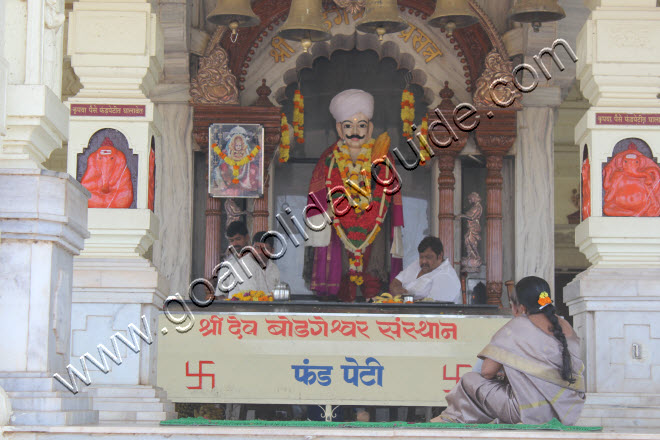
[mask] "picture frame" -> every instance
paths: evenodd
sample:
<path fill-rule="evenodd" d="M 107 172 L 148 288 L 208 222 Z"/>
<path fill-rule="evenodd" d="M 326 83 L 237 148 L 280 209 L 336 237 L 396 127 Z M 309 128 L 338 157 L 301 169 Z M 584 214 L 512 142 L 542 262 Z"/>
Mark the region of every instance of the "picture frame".
<path fill-rule="evenodd" d="M 259 198 L 263 196 L 264 154 L 264 125 L 257 124 L 214 123 L 209 126 L 208 191 L 212 197 L 227 198 Z"/>

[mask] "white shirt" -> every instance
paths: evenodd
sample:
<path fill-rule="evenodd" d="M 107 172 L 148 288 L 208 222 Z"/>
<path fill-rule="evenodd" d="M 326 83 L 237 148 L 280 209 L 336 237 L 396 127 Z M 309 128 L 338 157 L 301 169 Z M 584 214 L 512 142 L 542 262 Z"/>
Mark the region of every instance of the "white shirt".
<path fill-rule="evenodd" d="M 215 296 L 226 296 L 230 298 L 238 292 L 254 290 L 269 293 L 273 291 L 275 287 L 279 282 L 280 276 L 279 269 L 275 263 L 265 258 L 267 265 L 265 271 L 250 253 L 242 256 L 239 263 L 232 255 L 226 261 L 232 265 L 233 270 L 242 280 L 242 282 L 238 282 L 229 292 L 225 292 L 220 289 L 220 283 L 216 288 Z M 218 272 L 218 280 L 225 286 L 230 286 L 236 279 L 234 274 L 225 275 L 231 269 L 224 267 Z M 241 263 L 245 264 L 252 276 L 248 277 L 242 264 Z"/>
<path fill-rule="evenodd" d="M 454 269 L 447 258 L 438 267 L 429 273 L 417 277 L 421 269 L 418 259 L 412 263 L 396 276 L 406 290 L 413 295 L 415 299 L 421 299 L 430 297 L 437 301 L 450 301 L 456 303 L 462 303 L 462 298 L 460 281 Z"/>

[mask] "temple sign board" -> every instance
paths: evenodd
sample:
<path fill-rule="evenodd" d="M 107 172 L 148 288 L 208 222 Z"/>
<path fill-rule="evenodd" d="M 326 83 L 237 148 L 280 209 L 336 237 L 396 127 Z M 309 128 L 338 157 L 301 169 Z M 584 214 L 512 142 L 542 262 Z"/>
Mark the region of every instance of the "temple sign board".
<path fill-rule="evenodd" d="M 166 389 L 170 401 L 181 402 L 383 405 L 446 406 L 444 396 L 476 362 L 476 356 L 510 317 L 490 316 L 365 314 L 249 313 L 206 312 L 195 312 L 195 324 L 187 332 L 179 333 L 163 313 L 159 317 L 158 329 L 170 329 L 158 332 L 158 386 Z"/>

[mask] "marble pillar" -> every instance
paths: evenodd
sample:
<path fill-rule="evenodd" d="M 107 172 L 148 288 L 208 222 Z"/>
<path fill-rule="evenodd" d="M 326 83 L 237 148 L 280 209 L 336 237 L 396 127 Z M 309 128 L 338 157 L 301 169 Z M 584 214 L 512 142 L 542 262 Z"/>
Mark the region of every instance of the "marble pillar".
<path fill-rule="evenodd" d="M 657 95 L 660 85 L 658 54 L 660 50 L 660 11 L 654 0 L 593 0 L 586 2 L 593 11 L 578 37 L 577 75 L 581 91 L 591 106 L 576 126 L 575 137 L 580 152 L 574 159 L 581 165 L 587 157 L 590 165 L 584 181 L 590 186 L 590 214 L 575 229 L 575 243 L 593 265 L 564 288 L 564 298 L 574 319 L 575 329 L 581 339 L 582 354 L 586 368 L 587 399 L 580 423 L 600 425 L 608 429 L 637 428 L 660 429 L 660 383 L 657 376 L 660 368 L 660 217 L 608 216 L 604 213 L 604 165 L 612 163 L 615 146 L 621 142 L 627 148 L 632 139 L 640 146 L 633 155 L 645 154 L 654 162 L 660 155 L 660 122 L 649 116 L 660 113 Z M 613 199 L 617 206 L 622 207 L 637 199 L 644 201 L 656 195 L 643 187 L 635 194 Z M 651 188 L 660 181 L 651 174 L 644 180 Z M 620 171 L 624 181 L 632 175 L 626 171 Z"/>
<path fill-rule="evenodd" d="M 67 377 L 66 366 L 70 358 L 71 292 L 73 256 L 79 253 L 87 236 L 87 200 L 89 193 L 77 182 L 65 173 L 36 169 L 0 169 L 0 228 L 2 235 L 0 245 L 0 299 L 4 305 L 0 310 L 0 334 L 4 335 L 0 360 L 0 386 L 7 391 L 14 411 L 11 423 L 17 425 L 59 425 L 92 423 L 98 420 L 98 413 L 91 409 L 89 397 L 74 395 L 59 385 L 53 377 L 54 372 Z"/>
<path fill-rule="evenodd" d="M 553 134 L 554 118 L 554 109 L 550 107 L 530 107 L 525 101 L 525 107 L 518 114 L 518 138 L 516 142 L 515 186 L 515 280 L 532 275 L 544 278 L 550 285 L 554 293 L 554 210 Z"/>
<path fill-rule="evenodd" d="M 168 295 L 178 292 L 185 296 L 190 278 L 192 259 L 192 190 L 193 186 L 192 111 L 185 102 L 171 102 L 169 96 L 165 93 L 152 97 L 163 120 L 162 131 L 161 152 L 156 158 L 156 176 L 157 188 L 155 200 L 155 212 L 160 221 L 160 235 L 153 245 L 153 263 L 168 281 L 169 289 Z"/>
<path fill-rule="evenodd" d="M 79 364 L 78 358 L 88 352 L 95 353 L 99 343 L 109 346 L 111 335 L 127 333 L 129 324 L 145 331 L 143 319 L 154 336 L 156 329 L 157 316 L 170 292 L 169 278 L 182 287 L 187 281 L 179 268 L 186 272 L 186 245 L 181 246 L 181 261 L 163 251 L 165 244 L 173 255 L 179 250 L 176 244 L 180 239 L 185 243 L 187 229 L 179 225 L 188 223 L 190 216 L 185 203 L 191 200 L 188 184 L 190 162 L 186 160 L 185 145 L 178 137 L 167 136 L 168 146 L 163 143 L 163 124 L 160 111 L 150 97 L 162 74 L 164 60 L 163 33 L 153 4 L 138 0 L 118 3 L 81 0 L 73 4 L 68 32 L 68 53 L 71 57 L 71 64 L 83 87 L 66 102 L 71 109 L 67 169 L 71 175 L 81 179 L 89 168 L 89 160 L 77 160 L 96 154 L 104 155 L 104 138 L 111 140 L 127 159 L 131 158 L 132 168 L 127 166 L 132 181 L 133 197 L 130 206 L 93 206 L 88 209 L 90 236 L 81 255 L 74 259 L 71 337 L 71 362 Z M 142 343 L 139 354 L 121 348 L 123 361 L 120 365 L 111 364 L 108 372 L 90 366 L 91 385 L 83 387 L 85 394 L 92 396 L 93 408 L 98 410 L 100 422 L 143 421 L 155 422 L 174 417 L 174 405 L 167 400 L 165 392 L 156 386 L 156 343 Z M 190 124 L 189 112 L 168 112 L 168 134 Z M 168 220 L 162 225 L 167 228 L 168 238 L 152 251 L 151 246 L 159 239 L 161 223 L 158 214 Z M 152 153 L 156 167 L 155 174 L 150 169 Z M 168 277 L 163 276 L 162 269 L 169 270 Z M 170 161 L 180 161 L 174 167 Z"/>

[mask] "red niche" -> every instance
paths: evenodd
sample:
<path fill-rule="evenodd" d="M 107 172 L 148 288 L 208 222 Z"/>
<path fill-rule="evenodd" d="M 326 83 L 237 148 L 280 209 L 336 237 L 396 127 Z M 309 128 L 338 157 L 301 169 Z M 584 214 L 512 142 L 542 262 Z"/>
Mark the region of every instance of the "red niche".
<path fill-rule="evenodd" d="M 590 165 L 588 157 L 583 160 L 581 171 L 581 204 L 582 222 L 591 216 L 591 200 L 590 177 Z"/>

